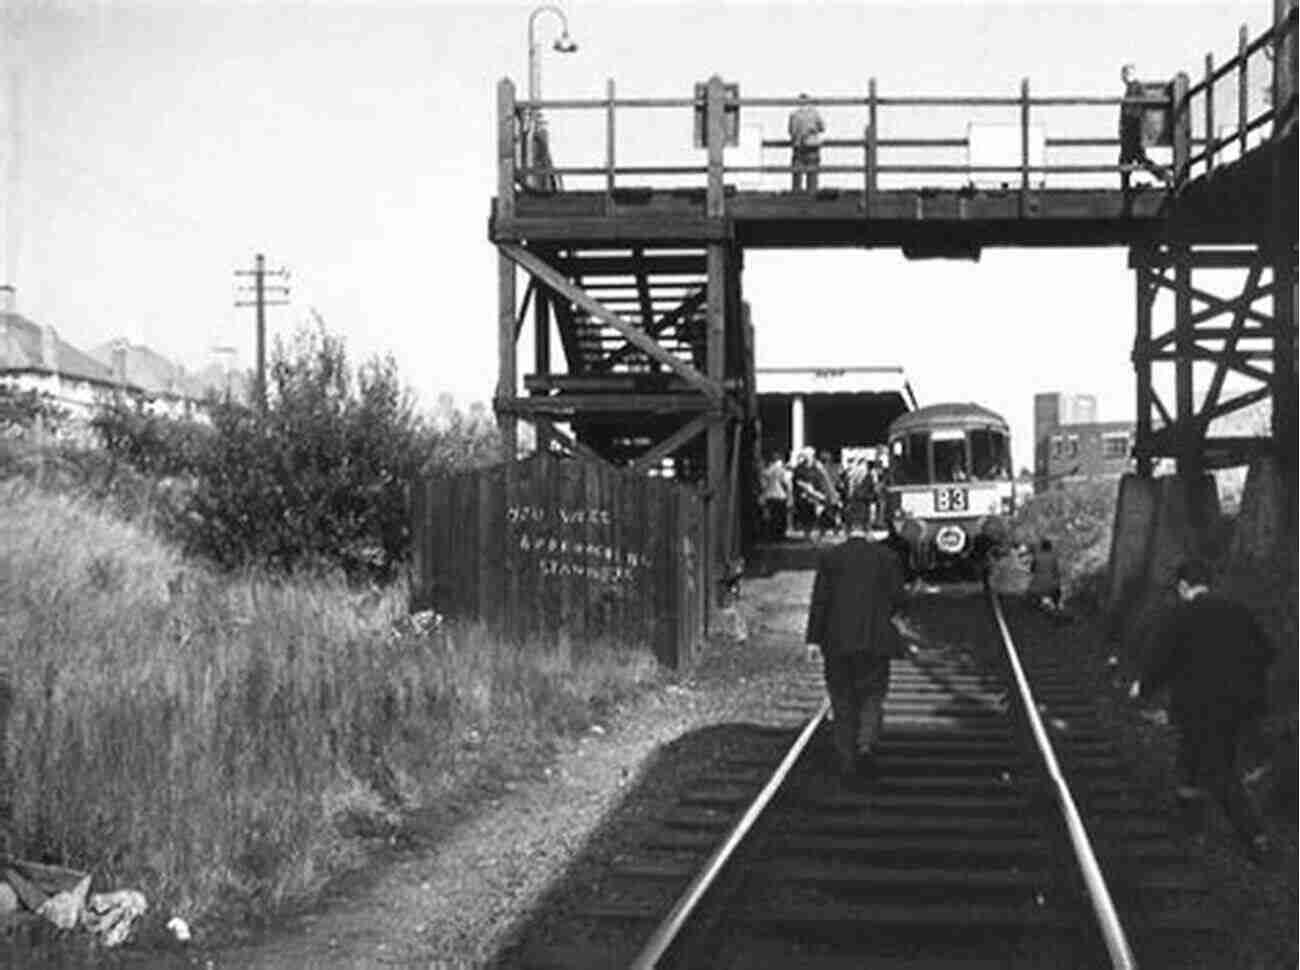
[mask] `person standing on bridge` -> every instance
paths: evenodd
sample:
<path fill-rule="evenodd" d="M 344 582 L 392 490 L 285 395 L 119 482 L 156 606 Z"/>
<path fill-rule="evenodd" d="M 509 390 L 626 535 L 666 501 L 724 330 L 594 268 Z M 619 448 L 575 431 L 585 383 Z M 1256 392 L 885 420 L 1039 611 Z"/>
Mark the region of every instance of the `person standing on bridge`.
<path fill-rule="evenodd" d="M 898 628 L 905 599 L 903 576 L 895 555 L 882 544 L 868 540 L 867 506 L 859 501 L 850 502 L 847 509 L 848 538 L 820 554 L 812 592 L 805 638 L 810 661 L 821 657 L 833 715 L 832 735 L 842 778 L 847 782 L 870 777 L 876 773 L 875 747 L 881 731 L 891 660 L 907 653 Z"/>
<path fill-rule="evenodd" d="M 788 131 L 792 149 L 792 190 L 798 192 L 806 188 L 808 192 L 815 193 L 817 189 L 821 141 L 825 128 L 824 121 L 806 93 L 799 93 L 797 107 L 789 114 Z"/>
<path fill-rule="evenodd" d="M 1129 206 L 1132 166 L 1139 165 L 1165 183 L 1171 182 L 1171 176 L 1167 169 L 1156 163 L 1147 155 L 1144 144 L 1143 125 L 1145 107 L 1140 101 L 1145 95 L 1145 87 L 1136 77 L 1136 68 L 1132 63 L 1123 65 L 1121 77 L 1125 86 L 1124 101 L 1121 106 L 1119 124 L 1121 183 L 1126 212 Z"/>
<path fill-rule="evenodd" d="M 1245 728 L 1266 709 L 1267 672 L 1276 652 L 1258 622 L 1245 606 L 1210 593 L 1210 570 L 1203 561 L 1190 560 L 1181 564 L 1176 573 L 1178 601 L 1159 628 L 1139 679 L 1130 688 L 1131 699 L 1149 698 L 1166 686 L 1170 686 L 1170 716 L 1179 729 L 1176 796 L 1180 817 L 1196 839 L 1203 833 L 1207 795 L 1212 793 L 1221 802 L 1232 824 L 1257 861 L 1265 861 L 1270 846 L 1258 810 L 1244 786 L 1238 764 L 1238 745 Z"/>

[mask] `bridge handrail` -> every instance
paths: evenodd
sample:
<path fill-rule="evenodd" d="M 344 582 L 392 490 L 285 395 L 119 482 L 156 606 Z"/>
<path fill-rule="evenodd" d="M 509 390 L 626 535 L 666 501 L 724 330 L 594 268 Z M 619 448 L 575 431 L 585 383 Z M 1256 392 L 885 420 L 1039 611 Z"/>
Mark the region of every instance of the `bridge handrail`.
<path fill-rule="evenodd" d="M 1114 970 L 1135 970 L 1137 964 L 1081 817 L 1061 770 L 1052 745 L 1044 727 L 1005 618 L 998 594 L 988 589 L 994 615 L 1021 705 L 1051 782 L 1086 889 Z"/>
<path fill-rule="evenodd" d="M 1204 78 L 1193 85 L 1184 71 L 1171 80 L 1168 97 L 1031 96 L 1028 79 L 1021 81 L 1020 96 L 881 96 L 870 78 L 867 95 L 832 96 L 809 99 L 818 106 L 865 108 L 869 117 L 861 138 L 825 138 L 822 146 L 833 150 L 858 149 L 863 155 L 856 165 L 820 165 L 818 171 L 829 174 L 861 174 L 864 210 L 869 214 L 879 175 L 1018 174 L 1022 208 L 1027 208 L 1032 175 L 1126 174 L 1141 169 L 1134 164 L 1030 164 L 1030 114 L 1037 108 L 1138 106 L 1169 108 L 1172 124 L 1174 187 L 1212 169 L 1222 152 L 1236 142 L 1239 156 L 1247 154 L 1249 137 L 1272 121 L 1276 133 L 1294 111 L 1294 53 L 1297 24 L 1296 0 L 1275 0 L 1274 24 L 1251 41 L 1244 25 L 1239 29 L 1237 55 L 1217 68 L 1207 53 Z M 706 114 L 713 98 L 720 114 L 733 109 L 793 107 L 800 99 L 789 97 L 746 97 L 728 93 L 720 82 L 711 82 L 699 96 L 618 98 L 610 79 L 605 98 L 516 100 L 512 83 L 503 80 L 499 103 L 502 112 L 499 187 L 534 187 L 556 176 L 604 176 L 607 206 L 611 205 L 619 176 L 706 175 L 711 216 L 722 212 L 723 178 L 728 174 L 789 174 L 796 171 L 793 158 L 786 164 L 728 165 L 722 150 L 722 125 L 708 125 L 708 164 L 616 165 L 615 120 L 618 109 L 689 109 Z M 885 108 L 1019 108 L 1020 159 L 1015 165 L 880 164 L 880 150 L 970 148 L 969 138 L 881 138 L 878 112 Z M 517 152 L 504 139 L 527 131 L 543 110 L 602 110 L 606 116 L 605 165 L 551 166 L 519 165 Z M 1274 105 L 1253 117 L 1248 117 L 1248 58 L 1271 47 L 1274 52 Z M 1232 73 L 1237 75 L 1237 130 L 1221 137 L 1214 132 L 1214 85 Z M 1043 137 L 1043 149 L 1119 147 L 1118 137 Z M 1204 134 L 1193 133 L 1192 111 L 1195 98 L 1204 98 Z M 762 148 L 789 147 L 788 139 L 763 139 Z M 1279 63 L 1287 53 L 1289 68 Z"/>
<path fill-rule="evenodd" d="M 1237 53 L 1223 64 L 1216 67 L 1212 52 L 1205 55 L 1204 76 L 1194 84 L 1189 84 L 1175 105 L 1175 122 L 1190 132 L 1194 98 L 1203 101 L 1204 136 L 1197 140 L 1204 145 L 1201 151 L 1189 154 L 1177 165 L 1176 180 L 1185 181 L 1202 172 L 1207 174 L 1213 170 L 1219 153 L 1234 143 L 1238 145 L 1238 158 L 1247 154 L 1249 136 L 1271 122 L 1278 122 L 1284 117 L 1279 108 L 1295 100 L 1294 62 L 1298 17 L 1294 0 L 1274 0 L 1274 23 L 1251 41 L 1246 24 L 1239 27 Z M 1252 118 L 1249 114 L 1249 58 L 1269 48 L 1273 53 L 1272 104 Z M 1229 75 L 1236 73 L 1236 127 L 1223 136 L 1215 136 L 1215 86 Z M 1279 63 L 1289 41 L 1292 61 L 1288 64 Z"/>
<path fill-rule="evenodd" d="M 1020 174 L 1021 192 L 1029 192 L 1031 175 L 1118 174 L 1135 170 L 1136 166 L 1117 164 L 1030 164 L 1027 128 L 1031 109 L 1049 107 L 1118 107 L 1126 103 L 1169 108 L 1169 98 L 1130 99 L 1081 95 L 1030 96 L 1027 80 L 1021 82 L 1021 96 L 878 96 L 875 79 L 871 79 L 868 96 L 829 96 L 812 99 L 816 105 L 866 108 L 874 121 L 880 108 L 950 108 L 995 107 L 1020 109 L 1022 156 L 1018 164 L 998 165 L 940 164 L 879 164 L 880 149 L 915 148 L 969 148 L 969 138 L 881 138 L 874 134 L 879 124 L 869 125 L 860 139 L 826 139 L 822 145 L 829 149 L 855 148 L 864 151 L 863 161 L 855 165 L 820 165 L 818 171 L 829 174 L 861 174 L 867 194 L 874 190 L 877 175 Z M 619 176 L 711 175 L 714 171 L 707 165 L 644 165 L 622 166 L 615 164 L 614 117 L 617 109 L 705 109 L 708 97 L 674 98 L 617 98 L 610 80 L 606 98 L 511 100 L 517 131 L 527 131 L 526 119 L 545 109 L 603 111 L 608 115 L 605 165 L 517 166 L 514 175 L 526 183 L 548 176 L 605 176 L 608 194 L 612 195 Z M 724 96 L 725 108 L 791 108 L 801 102 L 796 97 Z M 1044 138 L 1044 148 L 1102 148 L 1119 146 L 1118 137 Z M 719 169 L 721 174 L 789 174 L 794 171 L 793 161 L 785 164 L 742 165 L 726 164 L 725 159 Z M 762 147 L 790 146 L 789 140 L 763 140 Z"/>

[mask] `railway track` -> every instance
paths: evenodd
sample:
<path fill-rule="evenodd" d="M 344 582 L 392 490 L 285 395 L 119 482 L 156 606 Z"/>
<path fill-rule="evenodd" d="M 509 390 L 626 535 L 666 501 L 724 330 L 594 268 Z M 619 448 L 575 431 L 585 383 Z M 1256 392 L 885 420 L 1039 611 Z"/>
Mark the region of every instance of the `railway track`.
<path fill-rule="evenodd" d="M 681 795 L 636 855 L 618 864 L 600 900 L 583 907 L 590 944 L 555 952 L 534 966 L 925 968 L 1209 966 L 1206 960 L 1226 938 L 1208 908 L 1205 876 L 1189 859 L 1164 809 L 1134 783 L 1095 719 L 1093 698 L 1052 662 L 1024 663 L 977 599 L 920 609 L 964 609 L 1000 643 L 1003 662 L 981 662 L 958 650 L 927 651 L 894 664 L 879 755 L 880 775 L 867 786 L 847 786 L 834 776 L 820 672 L 809 668 L 772 707 L 783 723 L 751 727 L 745 746 Z"/>

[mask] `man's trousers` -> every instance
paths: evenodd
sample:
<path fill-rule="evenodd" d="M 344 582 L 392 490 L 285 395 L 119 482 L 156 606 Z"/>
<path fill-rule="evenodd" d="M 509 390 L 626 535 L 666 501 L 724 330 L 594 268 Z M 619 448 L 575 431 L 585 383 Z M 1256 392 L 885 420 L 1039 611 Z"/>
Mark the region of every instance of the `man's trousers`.
<path fill-rule="evenodd" d="M 883 721 L 883 705 L 887 693 L 890 670 L 890 659 L 866 651 L 824 657 L 824 674 L 833 714 L 832 734 L 840 769 L 848 774 L 854 770 L 860 752 L 870 752 L 878 741 Z"/>
<path fill-rule="evenodd" d="M 1176 760 L 1177 783 L 1180 789 L 1180 802 L 1185 803 L 1198 796 L 1211 795 L 1219 801 L 1238 835 L 1247 842 L 1262 831 L 1262 820 L 1258 809 L 1245 789 L 1238 765 L 1238 746 L 1248 719 L 1236 716 L 1212 717 L 1201 715 L 1182 719 L 1178 724 L 1180 735 Z M 1195 824 L 1199 826 L 1203 820 L 1198 819 Z M 1192 807 L 1184 803 L 1185 810 Z"/>

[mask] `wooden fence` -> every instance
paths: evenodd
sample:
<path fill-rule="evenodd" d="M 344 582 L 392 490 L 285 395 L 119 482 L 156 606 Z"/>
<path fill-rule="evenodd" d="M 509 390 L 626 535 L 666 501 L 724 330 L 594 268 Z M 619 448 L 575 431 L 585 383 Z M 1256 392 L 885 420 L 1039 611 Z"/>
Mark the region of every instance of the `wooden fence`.
<path fill-rule="evenodd" d="M 477 471 L 417 480 L 411 490 L 413 559 L 412 608 L 435 609 L 448 616 L 482 620 L 499 634 L 521 642 L 532 637 L 552 641 L 565 634 L 573 641 L 608 639 L 648 645 L 660 662 L 675 668 L 690 663 L 705 632 L 707 599 L 704 581 L 706 552 L 704 504 L 695 491 L 666 480 L 631 474 L 603 465 L 540 454 L 512 466 L 499 465 Z"/>

